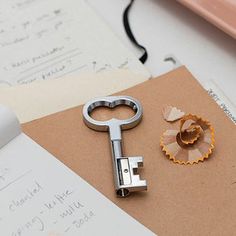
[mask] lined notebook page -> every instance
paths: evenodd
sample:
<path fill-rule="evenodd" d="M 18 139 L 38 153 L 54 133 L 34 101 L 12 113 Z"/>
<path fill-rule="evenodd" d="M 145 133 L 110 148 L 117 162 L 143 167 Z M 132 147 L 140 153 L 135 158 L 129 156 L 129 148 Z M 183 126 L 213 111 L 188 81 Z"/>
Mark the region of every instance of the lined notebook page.
<path fill-rule="evenodd" d="M 19 135 L 19 123 L 17 124 L 15 117 L 7 110 L 0 107 L 1 119 L 7 126 L 3 127 L 1 122 L 0 125 L 1 136 L 5 135 L 2 131 L 10 132 L 11 141 L 5 139 L 5 145 L 0 150 L 0 235 L 9 236 L 36 236 L 40 235 L 51 236 L 75 236 L 79 235 L 88 236 L 98 235 L 111 236 L 129 235 L 146 236 L 154 234 L 123 211 L 59 161 L 22 132 Z M 11 124 L 16 125 L 13 130 Z"/>
<path fill-rule="evenodd" d="M 1 5 L 0 14 L 0 72 L 1 76 L 0 81 L 0 86 L 9 86 L 30 83 L 34 81 L 60 78 L 61 77 L 79 75 L 82 73 L 91 72 L 97 73 L 117 69 L 128 69 L 149 79 L 150 75 L 136 57 L 126 49 L 109 28 L 96 14 L 88 5 L 84 0 L 0 0 Z"/>

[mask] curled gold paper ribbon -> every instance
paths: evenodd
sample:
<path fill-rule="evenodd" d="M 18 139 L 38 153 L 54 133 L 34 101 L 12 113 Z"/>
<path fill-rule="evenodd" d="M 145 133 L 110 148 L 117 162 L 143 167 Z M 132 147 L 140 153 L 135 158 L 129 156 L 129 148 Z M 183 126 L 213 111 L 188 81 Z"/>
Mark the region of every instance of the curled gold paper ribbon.
<path fill-rule="evenodd" d="M 209 157 L 213 150 L 215 142 L 214 129 L 211 125 L 209 121 L 205 120 L 195 115 L 189 114 L 183 117 L 180 121 L 180 126 L 179 130 L 166 130 L 163 134 L 160 141 L 160 145 L 163 151 L 170 160 L 172 160 L 176 163 L 181 164 L 192 164 L 197 163 Z"/>

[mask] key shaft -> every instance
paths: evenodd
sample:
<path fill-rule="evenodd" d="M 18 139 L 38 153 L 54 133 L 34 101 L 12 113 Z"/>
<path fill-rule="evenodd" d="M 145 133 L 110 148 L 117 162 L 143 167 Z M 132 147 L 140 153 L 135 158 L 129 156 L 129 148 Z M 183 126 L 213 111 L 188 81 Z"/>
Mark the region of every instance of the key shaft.
<path fill-rule="evenodd" d="M 145 180 L 140 180 L 139 177 L 136 172 L 137 172 L 138 167 L 142 166 L 142 157 L 124 157 L 123 152 L 122 146 L 123 146 L 122 142 L 121 127 L 118 123 L 114 122 L 109 125 L 109 133 L 110 137 L 113 167 L 113 171 L 116 191 L 116 194 L 121 197 L 126 197 L 130 192 L 137 191 L 145 190 L 147 189 L 147 185 Z"/>

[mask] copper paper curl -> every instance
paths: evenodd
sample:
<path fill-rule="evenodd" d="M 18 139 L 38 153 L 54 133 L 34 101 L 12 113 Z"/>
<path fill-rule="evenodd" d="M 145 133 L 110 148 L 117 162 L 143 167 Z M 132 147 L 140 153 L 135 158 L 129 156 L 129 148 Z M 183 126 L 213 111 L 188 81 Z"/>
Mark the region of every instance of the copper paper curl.
<path fill-rule="evenodd" d="M 182 164 L 192 164 L 197 163 L 209 157 L 213 150 L 215 141 L 214 134 L 214 130 L 209 121 L 205 120 L 195 115 L 189 114 L 183 117 L 180 121 L 180 126 L 179 130 L 173 130 L 169 129 L 164 132 L 161 138 L 160 143 L 162 150 L 171 161 L 172 159 L 175 163 Z"/>

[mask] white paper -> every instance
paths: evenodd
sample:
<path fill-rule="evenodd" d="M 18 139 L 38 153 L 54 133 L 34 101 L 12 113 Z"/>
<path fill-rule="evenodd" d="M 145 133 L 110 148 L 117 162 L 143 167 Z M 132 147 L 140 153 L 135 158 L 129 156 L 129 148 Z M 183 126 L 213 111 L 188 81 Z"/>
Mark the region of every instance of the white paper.
<path fill-rule="evenodd" d="M 2 106 L 0 106 L 0 149 L 13 139 L 18 136 L 21 132 L 21 130 L 19 122 L 15 115 L 9 108 Z"/>
<path fill-rule="evenodd" d="M 123 211 L 59 161 L 22 132 L 11 141 L 0 149 L 0 235 L 5 236 L 79 236 L 92 236 L 97 235 L 112 236 L 129 235 L 146 236 L 154 234 Z M 1 133 L 0 136 L 5 135 Z"/>
<path fill-rule="evenodd" d="M 127 50 L 116 37 L 109 28 L 93 11 L 83 0 L 0 0 L 0 59 L 1 63 L 0 68 L 0 86 L 10 86 L 30 83 L 34 81 L 62 78 L 68 75 L 72 76 L 87 72 L 92 72 L 96 73 L 114 69 L 129 69 L 148 78 L 150 75 L 136 57 Z"/>
<path fill-rule="evenodd" d="M 209 92 L 208 93 L 223 110 L 233 123 L 236 124 L 236 107 L 223 92 L 215 82 L 211 80 L 208 81 L 208 82 L 204 84 L 205 89 Z"/>

